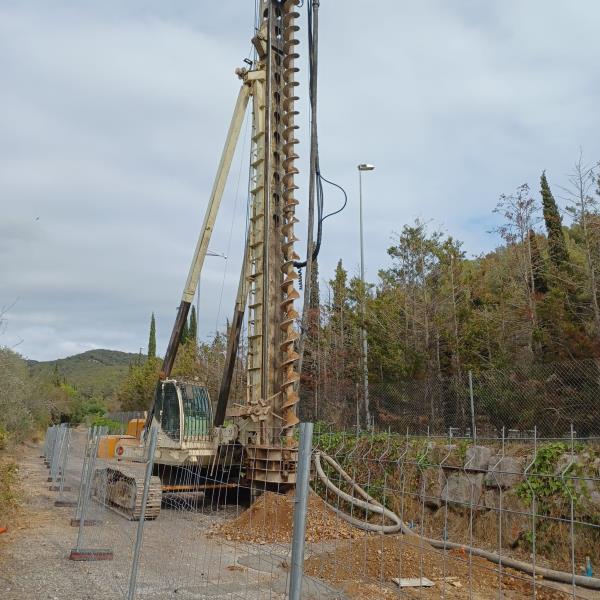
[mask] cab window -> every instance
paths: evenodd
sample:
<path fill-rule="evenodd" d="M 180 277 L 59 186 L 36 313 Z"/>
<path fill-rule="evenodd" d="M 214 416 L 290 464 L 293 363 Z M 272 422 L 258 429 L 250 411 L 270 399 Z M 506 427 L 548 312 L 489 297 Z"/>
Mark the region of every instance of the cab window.
<path fill-rule="evenodd" d="M 184 405 L 184 421 L 185 425 L 184 434 L 186 438 L 196 438 L 208 435 L 212 419 L 211 409 L 208 392 L 206 388 L 198 386 L 189 386 L 185 391 L 183 403 Z"/>
<path fill-rule="evenodd" d="M 176 387 L 173 383 L 164 383 L 161 397 L 161 401 L 160 423 L 163 430 L 172 440 L 179 441 L 180 437 L 180 415 L 179 400 Z"/>

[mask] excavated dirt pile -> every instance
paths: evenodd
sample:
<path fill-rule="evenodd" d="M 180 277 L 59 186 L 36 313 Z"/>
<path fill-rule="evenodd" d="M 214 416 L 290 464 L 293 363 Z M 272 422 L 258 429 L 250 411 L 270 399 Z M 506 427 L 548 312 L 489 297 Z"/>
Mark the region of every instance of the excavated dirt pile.
<path fill-rule="evenodd" d="M 258 543 L 267 543 L 290 542 L 292 537 L 294 501 L 294 490 L 285 495 L 269 492 L 264 493 L 247 509 L 235 519 L 222 525 L 211 534 L 221 536 L 230 541 L 248 541 Z M 341 520 L 316 494 L 311 493 L 309 497 L 306 527 L 306 540 L 310 542 L 338 539 L 354 539 L 366 536 L 365 532 L 354 527 Z"/>
<path fill-rule="evenodd" d="M 513 600 L 535 597 L 530 576 L 504 567 L 500 573 L 497 565 L 478 557 L 469 557 L 467 551 L 450 551 L 446 553 L 435 549 L 417 539 L 398 535 L 383 536 L 377 535 L 362 539 L 339 542 L 333 550 L 312 555 L 305 561 L 305 573 L 329 582 L 343 589 L 352 600 L 372 600 L 380 598 L 396 598 L 398 593 L 392 582 L 392 578 L 418 578 L 422 575 L 435 583 L 431 588 L 406 588 L 402 590 L 402 597 L 434 600 L 443 597 L 449 600 L 457 600 L 470 597 L 474 600 L 497 600 L 501 588 L 503 598 Z M 571 593 L 545 587 L 543 580 L 538 579 L 535 598 L 539 600 L 565 600 L 571 597 Z"/>

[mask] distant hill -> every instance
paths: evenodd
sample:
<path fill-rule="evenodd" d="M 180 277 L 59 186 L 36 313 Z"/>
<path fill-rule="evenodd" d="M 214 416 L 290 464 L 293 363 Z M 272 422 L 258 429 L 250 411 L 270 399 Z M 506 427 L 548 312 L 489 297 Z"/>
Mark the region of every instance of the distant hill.
<path fill-rule="evenodd" d="M 49 361 L 28 361 L 32 376 L 45 380 L 52 380 L 55 376 L 55 371 L 57 367 L 60 378 L 75 387 L 82 394 L 89 397 L 96 396 L 109 397 L 125 378 L 128 372 L 130 364 L 136 364 L 140 359 L 139 354 L 103 349 L 88 351 L 65 358 Z M 146 356 L 142 355 L 141 360 L 145 360 Z"/>

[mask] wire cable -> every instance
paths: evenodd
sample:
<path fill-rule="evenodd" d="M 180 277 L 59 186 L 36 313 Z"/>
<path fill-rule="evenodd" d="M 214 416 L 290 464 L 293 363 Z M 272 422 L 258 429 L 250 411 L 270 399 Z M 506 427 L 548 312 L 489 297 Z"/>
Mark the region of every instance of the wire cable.
<path fill-rule="evenodd" d="M 312 257 L 313 261 L 317 259 L 322 244 L 323 224 L 324 220 L 343 211 L 348 201 L 347 193 L 342 186 L 322 176 L 320 169 L 318 147 L 318 129 L 315 122 L 315 134 L 313 142 L 315 149 L 315 175 L 316 181 L 315 190 L 316 194 L 317 224 L 316 241 L 313 248 Z M 318 38 L 318 19 L 313 19 L 313 6 L 319 7 L 319 0 L 311 0 L 306 3 L 307 7 L 308 23 L 309 73 L 309 95 L 311 110 L 311 122 L 316 121 L 316 114 L 313 114 L 312 106 L 316 106 L 317 63 L 318 59 L 314 38 Z M 344 194 L 344 202 L 340 208 L 324 216 L 324 208 L 325 196 L 323 186 L 324 182 L 337 188 Z M 294 266 L 299 269 L 307 266 L 307 260 L 293 262 Z"/>

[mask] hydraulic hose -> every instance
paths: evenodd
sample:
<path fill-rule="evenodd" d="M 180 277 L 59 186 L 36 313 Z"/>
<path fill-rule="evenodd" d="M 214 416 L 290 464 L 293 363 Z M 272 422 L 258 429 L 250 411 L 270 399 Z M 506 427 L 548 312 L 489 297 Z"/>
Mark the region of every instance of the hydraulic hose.
<path fill-rule="evenodd" d="M 317 451 L 314 455 L 314 462 L 317 474 L 321 482 L 333 493 L 343 500 L 368 512 L 379 514 L 394 522 L 394 525 L 379 525 L 367 522 L 353 517 L 327 503 L 330 508 L 342 519 L 363 530 L 387 534 L 401 532 L 406 535 L 418 538 L 423 542 L 436 549 L 447 550 L 457 549 L 466 551 L 472 555 L 481 557 L 493 563 L 508 567 L 532 575 L 540 575 L 546 580 L 578 586 L 596 590 L 600 590 L 600 579 L 542 567 L 487 551 L 457 543 L 438 540 L 419 535 L 409 527 L 394 513 L 379 503 L 355 482 L 334 459 L 321 451 Z M 334 484 L 324 472 L 321 462 L 321 458 L 327 462 L 352 488 L 363 500 L 346 493 Z"/>

